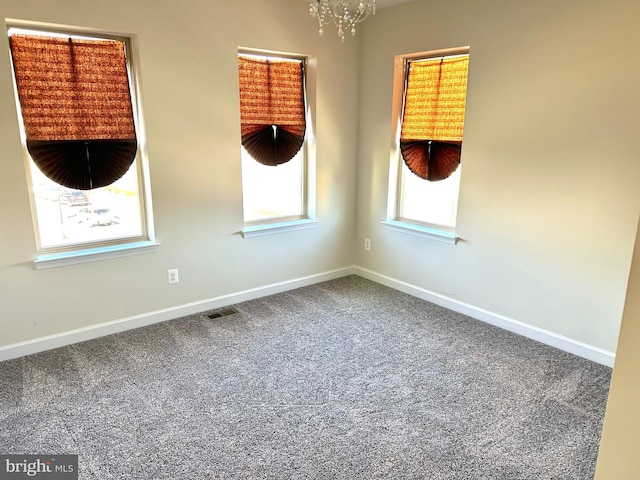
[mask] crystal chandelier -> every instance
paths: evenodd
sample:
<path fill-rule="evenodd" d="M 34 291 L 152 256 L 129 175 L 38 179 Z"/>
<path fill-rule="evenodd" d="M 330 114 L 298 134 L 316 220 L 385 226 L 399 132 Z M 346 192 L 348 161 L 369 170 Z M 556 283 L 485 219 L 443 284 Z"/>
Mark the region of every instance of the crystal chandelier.
<path fill-rule="evenodd" d="M 319 35 L 322 36 L 324 32 L 324 25 L 331 23 L 335 24 L 338 29 L 338 35 L 344 43 L 345 31 L 350 31 L 353 36 L 356 32 L 355 25 L 364 20 L 369 14 L 374 15 L 376 9 L 375 4 L 375 0 L 311 0 L 309 11 L 311 16 L 318 19 L 319 29 Z"/>

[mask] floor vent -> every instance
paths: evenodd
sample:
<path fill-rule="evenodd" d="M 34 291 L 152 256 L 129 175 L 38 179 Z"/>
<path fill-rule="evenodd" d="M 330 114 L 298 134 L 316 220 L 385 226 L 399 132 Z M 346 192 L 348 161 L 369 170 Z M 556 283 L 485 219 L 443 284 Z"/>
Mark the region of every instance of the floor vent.
<path fill-rule="evenodd" d="M 232 309 L 227 309 L 208 315 L 208 318 L 213 319 L 232 315 L 237 313 L 237 311 L 236 310 L 231 308 Z"/>

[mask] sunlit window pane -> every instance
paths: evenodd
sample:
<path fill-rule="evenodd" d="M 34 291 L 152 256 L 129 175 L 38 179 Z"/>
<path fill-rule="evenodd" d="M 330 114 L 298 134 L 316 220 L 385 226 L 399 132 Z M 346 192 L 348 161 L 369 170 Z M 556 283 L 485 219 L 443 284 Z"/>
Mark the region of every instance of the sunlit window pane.
<path fill-rule="evenodd" d="M 68 245 L 89 243 L 143 236 L 143 230 L 137 171 L 135 163 L 121 179 L 106 187 L 85 191 L 73 190 L 60 186 L 43 175 L 33 162 L 30 162 L 31 173 L 40 245 L 42 249 L 61 247 Z"/>
<path fill-rule="evenodd" d="M 257 162 L 247 153 L 245 149 L 241 147 L 244 223 L 267 221 L 278 219 L 300 218 L 304 216 L 303 193 L 304 186 L 303 179 L 303 148 L 289 161 L 277 166 L 266 166 Z"/>
<path fill-rule="evenodd" d="M 460 180 L 461 165 L 448 179 L 435 182 L 426 181 L 413 174 L 403 162 L 401 178 L 399 217 L 404 220 L 451 228 L 455 228 Z"/>

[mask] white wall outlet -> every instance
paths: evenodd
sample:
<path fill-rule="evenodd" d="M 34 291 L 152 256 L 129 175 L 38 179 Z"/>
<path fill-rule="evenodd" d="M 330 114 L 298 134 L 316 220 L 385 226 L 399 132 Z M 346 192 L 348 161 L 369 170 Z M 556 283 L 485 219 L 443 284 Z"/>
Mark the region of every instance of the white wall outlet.
<path fill-rule="evenodd" d="M 167 271 L 168 275 L 168 283 L 171 284 L 179 283 L 179 280 L 178 269 L 171 269 Z"/>
<path fill-rule="evenodd" d="M 364 241 L 364 248 L 366 251 L 370 251 L 371 249 L 371 240 L 367 238 L 365 238 Z"/>

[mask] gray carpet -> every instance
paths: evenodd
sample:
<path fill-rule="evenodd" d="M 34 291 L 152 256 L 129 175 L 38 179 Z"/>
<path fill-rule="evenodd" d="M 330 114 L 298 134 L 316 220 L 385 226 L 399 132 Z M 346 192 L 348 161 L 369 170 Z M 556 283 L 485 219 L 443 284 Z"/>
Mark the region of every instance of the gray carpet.
<path fill-rule="evenodd" d="M 79 454 L 80 479 L 537 479 L 592 479 L 610 378 L 610 369 L 509 333 L 363 279 L 352 276 L 236 305 L 237 314 L 212 320 L 200 314 L 19 359 L 0 363 L 0 454 Z"/>

